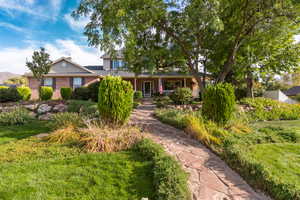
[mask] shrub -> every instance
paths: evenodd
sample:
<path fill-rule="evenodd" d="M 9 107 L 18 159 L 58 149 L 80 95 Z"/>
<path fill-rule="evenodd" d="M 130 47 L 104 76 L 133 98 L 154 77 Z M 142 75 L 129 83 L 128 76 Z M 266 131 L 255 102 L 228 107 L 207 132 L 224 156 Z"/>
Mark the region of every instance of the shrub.
<path fill-rule="evenodd" d="M 300 101 L 300 94 L 298 94 L 295 98 L 299 103 Z"/>
<path fill-rule="evenodd" d="M 98 117 L 99 115 L 99 113 L 98 108 L 96 103 L 89 101 L 75 100 L 72 100 L 68 101 L 68 112 L 74 112 L 79 113 L 84 116 L 93 117 Z"/>
<path fill-rule="evenodd" d="M 203 115 L 206 119 L 211 120 L 219 124 L 226 124 L 232 117 L 234 113 L 235 105 L 235 99 L 234 90 L 233 86 L 227 83 L 223 84 L 218 84 L 213 86 L 209 86 L 205 91 L 204 94 L 202 112 Z"/>
<path fill-rule="evenodd" d="M 0 89 L 8 89 L 10 87 L 6 86 L 0 86 Z"/>
<path fill-rule="evenodd" d="M 105 121 L 113 123 L 122 124 L 128 119 L 131 113 L 133 106 L 133 89 L 131 83 L 123 80 L 119 77 L 106 76 L 101 82 L 99 89 L 98 107 L 101 118 Z"/>
<path fill-rule="evenodd" d="M 124 126 L 116 128 L 116 127 L 112 128 L 104 125 L 94 124 L 89 124 L 87 128 L 81 129 L 80 133 L 85 136 L 81 139 L 84 143 L 83 149 L 89 152 L 115 152 L 128 149 L 138 142 L 142 139 L 142 134 L 139 129 L 134 127 L 128 126 Z"/>
<path fill-rule="evenodd" d="M 53 89 L 52 87 L 42 86 L 41 86 L 39 90 L 39 96 L 40 100 L 45 101 L 50 100 L 52 98 L 53 94 Z"/>
<path fill-rule="evenodd" d="M 90 99 L 90 95 L 89 90 L 87 87 L 79 87 L 81 88 L 77 88 L 73 91 L 72 98 L 72 99 L 79 100 L 88 100 Z"/>
<path fill-rule="evenodd" d="M 64 144 L 80 144 L 81 137 L 74 127 L 70 124 L 63 128 L 58 129 L 53 132 L 48 136 L 47 137 L 48 141 L 53 143 Z"/>
<path fill-rule="evenodd" d="M 138 101 L 142 99 L 143 97 L 142 91 L 135 91 L 134 94 L 134 100 L 137 100 Z"/>
<path fill-rule="evenodd" d="M 156 97 L 154 101 L 157 107 L 160 108 L 166 107 L 166 106 L 171 104 L 172 102 L 172 101 L 169 96 L 162 96 L 160 97 Z"/>
<path fill-rule="evenodd" d="M 19 94 L 16 88 L 2 87 L 0 89 L 0 103 L 11 102 L 16 102 L 21 100 L 22 98 Z"/>
<path fill-rule="evenodd" d="M 293 120 L 300 119 L 300 106 L 295 104 L 289 104 L 270 99 L 264 98 L 246 98 L 241 100 L 241 104 L 250 108 L 245 112 L 251 121 L 280 120 Z"/>
<path fill-rule="evenodd" d="M 155 199 L 160 200 L 190 200 L 191 196 L 188 189 L 187 180 L 188 176 L 187 175 L 178 163 L 178 162 L 168 155 L 165 152 L 160 145 L 154 143 L 147 139 L 145 139 L 135 145 L 134 150 L 138 151 L 142 156 L 148 160 L 153 162 L 153 172 L 155 192 Z"/>
<path fill-rule="evenodd" d="M 100 81 L 96 81 L 98 82 L 95 82 L 87 86 L 87 87 L 89 91 L 89 96 L 92 101 L 97 102 L 98 102 L 99 91 Z"/>
<path fill-rule="evenodd" d="M 15 125 L 22 125 L 27 123 L 31 121 L 34 117 L 30 115 L 29 111 L 23 108 L 15 108 L 15 109 L 9 112 L 4 112 L 0 113 L 0 125 L 6 125 L 4 126 Z"/>
<path fill-rule="evenodd" d="M 171 100 L 176 104 L 181 104 L 179 105 L 188 104 L 192 99 L 192 90 L 189 88 L 177 88 L 170 96 Z"/>
<path fill-rule="evenodd" d="M 61 96 L 63 100 L 67 100 L 71 99 L 72 95 L 72 88 L 61 88 L 60 91 Z"/>
<path fill-rule="evenodd" d="M 23 87 L 18 87 L 17 89 L 18 93 L 22 100 L 26 101 L 30 100 L 31 96 L 31 89 L 29 87 L 21 86 Z"/>
<path fill-rule="evenodd" d="M 203 120 L 203 119 L 200 118 L 192 115 L 188 115 L 187 117 L 186 115 L 186 124 L 185 132 L 189 134 L 196 139 L 209 146 L 211 144 L 220 144 L 221 142 L 220 138 L 217 138 L 221 135 L 223 135 L 223 132 L 218 130 L 217 126 L 210 122 L 208 127 L 211 129 L 209 129 L 207 128 Z"/>
<path fill-rule="evenodd" d="M 71 126 L 75 128 L 82 127 L 86 126 L 85 125 L 83 117 L 81 117 L 78 113 L 64 112 L 62 113 L 57 113 L 53 115 L 52 119 L 53 127 L 56 129 L 58 129 L 62 127 L 66 127 Z"/>

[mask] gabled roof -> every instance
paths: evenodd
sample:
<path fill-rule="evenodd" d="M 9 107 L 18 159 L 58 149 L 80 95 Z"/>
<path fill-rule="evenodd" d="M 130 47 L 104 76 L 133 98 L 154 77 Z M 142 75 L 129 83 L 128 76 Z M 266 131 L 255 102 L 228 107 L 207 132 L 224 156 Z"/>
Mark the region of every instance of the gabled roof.
<path fill-rule="evenodd" d="M 289 96 L 295 96 L 299 94 L 300 94 L 300 86 L 295 86 L 291 88 L 286 91 L 285 92 L 286 95 Z"/>
<path fill-rule="evenodd" d="M 90 73 L 94 73 L 94 72 L 76 63 L 72 61 L 70 57 L 62 57 L 60 58 L 55 61 L 54 61 L 52 65 L 56 64 L 63 61 L 68 62 L 73 65 L 77 67 Z"/>

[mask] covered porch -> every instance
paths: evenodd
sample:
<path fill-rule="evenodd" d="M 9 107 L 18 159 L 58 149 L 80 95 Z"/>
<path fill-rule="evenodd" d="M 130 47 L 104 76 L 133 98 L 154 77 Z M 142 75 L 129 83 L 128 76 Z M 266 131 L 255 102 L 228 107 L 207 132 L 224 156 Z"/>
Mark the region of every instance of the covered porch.
<path fill-rule="evenodd" d="M 193 92 L 193 96 L 197 96 L 199 92 L 198 90 L 197 92 L 197 84 L 193 78 L 191 77 L 160 77 L 142 78 L 139 77 L 135 78 L 123 78 L 124 80 L 129 81 L 131 82 L 135 91 L 142 91 L 143 95 L 145 98 L 164 94 L 168 95 L 169 94 L 179 87 L 186 87 L 190 88 Z"/>

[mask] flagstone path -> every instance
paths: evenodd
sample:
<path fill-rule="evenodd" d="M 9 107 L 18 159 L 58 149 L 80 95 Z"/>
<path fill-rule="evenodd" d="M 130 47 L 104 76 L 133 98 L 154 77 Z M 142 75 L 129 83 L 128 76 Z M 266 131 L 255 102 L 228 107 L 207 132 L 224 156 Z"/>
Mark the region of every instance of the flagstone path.
<path fill-rule="evenodd" d="M 183 131 L 162 123 L 153 117 L 154 106 L 148 103 L 139 107 L 139 108 L 134 111 L 131 117 L 131 123 L 139 126 L 146 132 L 151 133 L 147 136 L 163 146 L 169 154 L 173 155 L 176 159 L 180 161 L 184 169 L 190 174 L 189 179 L 189 186 L 194 200 L 271 200 L 262 194 L 256 192 L 236 173 L 232 170 L 218 157 L 203 145 L 187 136 Z"/>

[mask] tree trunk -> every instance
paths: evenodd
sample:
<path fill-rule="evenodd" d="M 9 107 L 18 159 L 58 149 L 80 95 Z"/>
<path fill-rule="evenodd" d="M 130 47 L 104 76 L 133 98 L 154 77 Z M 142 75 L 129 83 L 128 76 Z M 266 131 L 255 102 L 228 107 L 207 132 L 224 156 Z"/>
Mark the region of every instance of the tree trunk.
<path fill-rule="evenodd" d="M 253 87 L 253 75 L 251 71 L 250 70 L 247 74 L 246 80 L 247 84 L 247 97 L 252 98 L 254 98 Z"/>
<path fill-rule="evenodd" d="M 206 66 L 204 66 L 203 79 L 202 83 L 204 90 L 206 87 L 206 77 L 207 71 Z"/>
<path fill-rule="evenodd" d="M 227 58 L 227 60 L 223 66 L 223 70 L 222 71 L 219 75 L 217 79 L 216 83 L 224 82 L 225 79 L 229 72 L 231 71 L 232 67 L 232 66 L 235 62 L 235 58 L 238 48 L 238 47 L 236 44 L 229 54 Z"/>

